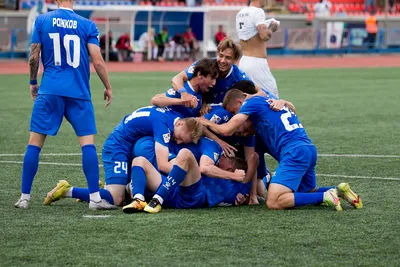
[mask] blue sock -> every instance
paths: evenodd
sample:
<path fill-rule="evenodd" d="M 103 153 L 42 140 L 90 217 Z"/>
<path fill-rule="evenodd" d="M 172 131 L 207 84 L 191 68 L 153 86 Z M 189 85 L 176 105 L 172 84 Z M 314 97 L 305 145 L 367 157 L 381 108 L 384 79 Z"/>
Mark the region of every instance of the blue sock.
<path fill-rule="evenodd" d="M 83 188 L 73 187 L 72 192 L 72 198 L 76 198 L 86 202 L 89 202 L 90 200 L 90 196 L 89 189 L 87 188 Z M 111 194 L 108 190 L 104 189 L 100 189 L 100 194 L 101 198 L 107 200 L 110 204 L 114 204 L 114 202 L 113 198 Z"/>
<path fill-rule="evenodd" d="M 299 206 L 312 205 L 323 203 L 324 193 L 319 192 L 317 193 L 294 193 L 294 197 L 295 207 Z"/>
<path fill-rule="evenodd" d="M 22 183 L 21 190 L 23 194 L 30 194 L 33 181 L 38 169 L 39 160 L 39 156 L 41 149 L 42 148 L 32 145 L 28 145 L 26 151 L 24 158 L 23 164 L 22 177 Z"/>
<path fill-rule="evenodd" d="M 144 197 L 146 186 L 146 177 L 145 172 L 143 168 L 138 166 L 133 166 L 131 169 L 131 182 L 132 192 L 132 196 L 134 196 L 137 194 L 139 194 Z M 145 199 L 140 199 L 143 200 Z"/>
<path fill-rule="evenodd" d="M 88 188 L 90 193 L 94 193 L 99 191 L 99 170 L 97 154 L 95 145 L 91 144 L 90 145 L 86 145 L 82 147 L 82 165 L 84 174 L 85 174 L 88 185 Z"/>
<path fill-rule="evenodd" d="M 331 189 L 336 188 L 336 186 L 331 186 L 329 187 L 322 187 L 316 188 L 318 189 L 314 192 L 325 192 Z"/>
<path fill-rule="evenodd" d="M 164 200 L 168 199 L 169 194 L 182 183 L 187 173 L 186 171 L 181 168 L 177 165 L 174 165 L 166 180 L 164 181 L 158 189 L 156 193 L 159 196 Z"/>

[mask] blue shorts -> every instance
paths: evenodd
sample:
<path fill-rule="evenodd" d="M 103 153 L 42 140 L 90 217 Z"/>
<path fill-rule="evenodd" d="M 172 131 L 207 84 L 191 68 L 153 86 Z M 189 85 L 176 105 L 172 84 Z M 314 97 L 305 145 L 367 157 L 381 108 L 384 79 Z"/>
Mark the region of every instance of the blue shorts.
<path fill-rule="evenodd" d="M 55 136 L 60 128 L 63 118 L 64 117 L 70 122 L 77 136 L 84 136 L 96 134 L 96 124 L 93 106 L 91 101 L 60 96 L 55 95 L 39 94 L 34 102 L 31 118 L 30 127 L 30 131 L 47 135 Z"/>
<path fill-rule="evenodd" d="M 132 158 L 138 157 L 141 156 L 145 158 L 158 170 L 157 159 L 156 160 L 155 147 L 155 142 L 153 137 L 151 136 L 147 136 L 139 139 L 135 144 L 132 151 Z M 171 153 L 169 155 L 168 162 L 177 156 Z"/>
<path fill-rule="evenodd" d="M 317 151 L 314 145 L 302 145 L 288 151 L 283 156 L 276 170 L 275 176 L 271 178 L 271 183 L 281 184 L 289 188 L 295 192 L 308 192 L 316 187 L 316 175 L 315 168 L 317 160 Z"/>
<path fill-rule="evenodd" d="M 130 172 L 131 168 L 132 156 L 131 158 L 132 145 L 118 141 L 112 133 L 111 133 L 106 140 L 103 146 L 102 151 L 102 160 L 104 168 L 105 181 L 107 185 L 113 184 L 126 185 L 130 182 Z"/>
<path fill-rule="evenodd" d="M 163 206 L 170 208 L 181 209 L 200 208 L 206 206 L 206 190 L 200 179 L 198 182 L 190 186 L 186 187 L 182 186 L 178 186 L 171 194 L 169 198 L 164 202 Z M 167 177 L 162 176 L 163 182 Z"/>

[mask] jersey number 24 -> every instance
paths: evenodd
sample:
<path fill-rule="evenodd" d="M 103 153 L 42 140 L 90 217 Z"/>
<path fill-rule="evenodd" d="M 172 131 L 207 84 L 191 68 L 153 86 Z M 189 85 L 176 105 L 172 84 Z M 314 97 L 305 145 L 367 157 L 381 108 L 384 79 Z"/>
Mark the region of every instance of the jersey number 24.
<path fill-rule="evenodd" d="M 66 60 L 68 65 L 74 67 L 72 68 L 76 68 L 79 66 L 80 62 L 80 40 L 79 36 L 75 35 L 68 35 L 68 34 L 64 36 L 63 40 L 63 44 L 65 49 L 66 55 Z M 61 66 L 61 47 L 60 42 L 61 42 L 59 33 L 49 33 L 49 37 L 53 40 L 54 52 L 54 62 L 55 66 Z M 70 46 L 72 40 L 73 46 L 73 55 L 71 59 Z"/>

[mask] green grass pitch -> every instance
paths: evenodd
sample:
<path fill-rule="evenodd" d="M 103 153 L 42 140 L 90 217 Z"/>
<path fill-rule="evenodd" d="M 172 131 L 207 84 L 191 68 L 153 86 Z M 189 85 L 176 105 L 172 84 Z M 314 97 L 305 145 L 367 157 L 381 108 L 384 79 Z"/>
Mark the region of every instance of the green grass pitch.
<path fill-rule="evenodd" d="M 327 207 L 306 207 L 283 211 L 266 210 L 265 205 L 191 210 L 164 210 L 158 215 L 143 214 L 127 215 L 119 211 L 90 212 L 87 205 L 70 199 L 59 201 L 50 206 L 42 206 L 43 196 L 54 187 L 59 179 L 67 179 L 74 185 L 83 187 L 87 185 L 80 167 L 80 156 L 61 155 L 81 152 L 71 126 L 64 121 L 57 137 L 48 137 L 40 160 L 54 165 L 40 165 L 33 187 L 30 210 L 20 210 L 13 207 L 20 194 L 21 164 L 27 143 L 32 102 L 29 95 L 28 75 L 0 75 L 0 118 L 0 165 L 1 169 L 0 206 L 0 266 L 377 266 L 398 266 L 400 261 L 400 211 L 398 203 L 400 192 L 400 147 L 399 96 L 400 72 L 398 68 L 376 69 L 340 69 L 284 70 L 274 71 L 279 87 L 280 97 L 294 103 L 300 120 L 320 153 L 317 166 L 318 184 L 322 186 L 335 185 L 343 181 L 350 182 L 353 189 L 362 196 L 364 209 L 356 210 L 345 204 L 345 209 L 341 214 Z M 92 75 L 92 94 L 99 133 L 96 137 L 97 148 L 100 153 L 102 143 L 122 117 L 139 107 L 150 105 L 151 96 L 168 89 L 173 73 L 110 73 L 115 98 L 109 108 L 104 108 L 101 83 L 96 76 Z M 267 156 L 267 163 L 273 170 L 277 164 Z M 88 218 L 84 215 L 111 215 L 104 218 Z M 326 154 L 352 154 L 356 157 L 330 156 Z M 394 157 L 384 157 L 378 155 L 394 155 Z M 51 156 L 45 154 L 60 154 Z"/>

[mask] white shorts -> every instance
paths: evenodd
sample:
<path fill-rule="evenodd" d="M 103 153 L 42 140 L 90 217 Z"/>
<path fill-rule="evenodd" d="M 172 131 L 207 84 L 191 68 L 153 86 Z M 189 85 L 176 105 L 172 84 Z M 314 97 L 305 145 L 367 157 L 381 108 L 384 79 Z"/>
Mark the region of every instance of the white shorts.
<path fill-rule="evenodd" d="M 256 84 L 262 88 L 266 90 L 278 98 L 279 97 L 278 92 L 276 81 L 270 70 L 267 59 L 263 58 L 244 56 L 242 56 L 241 60 L 240 58 L 239 68 L 246 73 L 247 76 Z"/>

